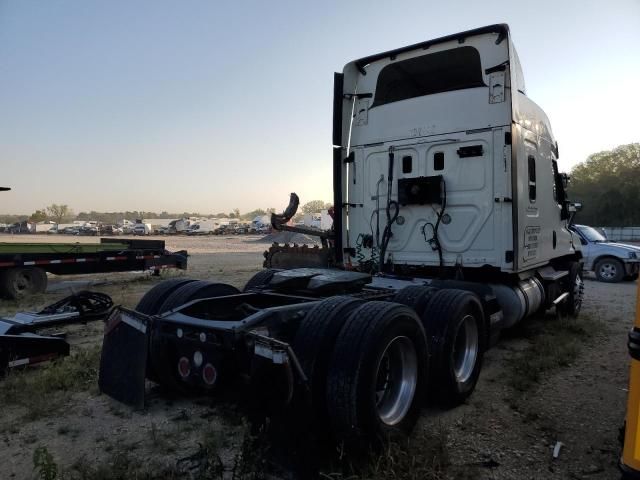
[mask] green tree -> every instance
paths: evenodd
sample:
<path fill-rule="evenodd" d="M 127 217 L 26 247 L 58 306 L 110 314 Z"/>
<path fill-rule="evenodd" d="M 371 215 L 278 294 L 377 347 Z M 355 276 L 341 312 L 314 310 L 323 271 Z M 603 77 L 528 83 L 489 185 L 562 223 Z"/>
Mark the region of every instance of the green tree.
<path fill-rule="evenodd" d="M 64 219 L 72 218 L 73 212 L 67 205 L 63 205 L 53 204 L 47 207 L 46 206 L 46 211 L 49 217 L 50 217 L 58 223 L 62 223 Z"/>
<path fill-rule="evenodd" d="M 48 216 L 47 217 L 46 209 L 41 209 L 43 210 L 37 210 L 29 217 L 29 221 L 34 222 L 38 222 L 42 221 L 47 220 Z"/>
<path fill-rule="evenodd" d="M 571 172 L 571 180 L 569 188 L 569 197 L 574 201 L 578 201 L 583 204 L 583 208 L 576 218 L 576 222 L 597 226 L 625 226 L 640 225 L 640 143 L 625 144 L 609 151 L 603 151 L 590 155 L 587 160 L 575 166 Z"/>
<path fill-rule="evenodd" d="M 265 215 L 268 213 L 264 210 L 259 208 L 241 215 L 242 220 L 253 220 L 255 217 Z"/>
<path fill-rule="evenodd" d="M 311 214 L 318 213 L 325 208 L 325 202 L 321 200 L 313 200 L 306 203 L 302 206 L 302 212 L 306 214 Z"/>

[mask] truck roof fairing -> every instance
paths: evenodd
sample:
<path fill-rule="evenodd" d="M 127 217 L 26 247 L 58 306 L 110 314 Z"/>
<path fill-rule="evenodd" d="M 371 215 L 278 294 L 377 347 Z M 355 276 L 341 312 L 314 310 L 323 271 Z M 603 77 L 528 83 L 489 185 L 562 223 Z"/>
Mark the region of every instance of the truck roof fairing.
<path fill-rule="evenodd" d="M 353 65 L 358 69 L 361 74 L 366 75 L 365 66 L 381 59 L 386 58 L 392 58 L 403 53 L 419 49 L 426 49 L 434 45 L 454 40 L 463 40 L 467 37 L 488 33 L 499 33 L 496 44 L 498 44 L 507 38 L 509 33 L 509 29 L 508 24 L 502 24 L 495 24 L 466 31 L 411 45 L 388 51 L 364 57 L 351 62 L 345 66 L 345 70 L 348 66 Z"/>

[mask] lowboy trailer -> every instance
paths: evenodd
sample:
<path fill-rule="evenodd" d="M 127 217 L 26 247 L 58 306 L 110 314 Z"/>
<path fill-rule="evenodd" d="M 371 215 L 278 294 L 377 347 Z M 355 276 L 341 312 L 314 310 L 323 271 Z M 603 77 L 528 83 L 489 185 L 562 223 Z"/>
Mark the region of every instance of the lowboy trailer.
<path fill-rule="evenodd" d="M 144 403 L 145 378 L 179 391 L 215 392 L 244 378 L 252 389 L 251 398 L 270 415 L 284 410 L 298 414 L 297 424 L 328 431 L 336 440 L 356 444 L 412 428 L 426 396 L 447 405 L 460 404 L 473 392 L 481 371 L 483 355 L 503 330 L 534 314 L 554 308 L 558 314 L 577 316 L 583 300 L 581 243 L 568 228 L 573 207 L 567 196 L 568 177 L 558 170 L 559 149 L 545 113 L 526 96 L 523 76 L 507 25 L 492 25 L 351 61 L 334 80 L 333 177 L 334 202 L 332 230 L 320 233 L 322 249 L 273 245 L 265 257 L 267 268 L 255 275 L 241 292 L 228 285 L 183 279 L 168 280 L 153 287 L 132 310 L 117 307 L 107 321 L 100 370 L 100 389 L 121 401 L 140 406 Z M 290 206 L 280 215 L 272 215 L 273 227 L 282 228 L 294 215 L 299 199 L 292 193 Z"/>
<path fill-rule="evenodd" d="M 187 251 L 171 252 L 165 250 L 165 241 L 148 240 L 108 239 L 102 238 L 99 243 L 91 244 L 69 243 L 0 243 L 0 297 L 17 298 L 28 294 L 45 292 L 47 284 L 47 272 L 58 275 L 151 270 L 158 272 L 165 268 L 187 269 Z"/>

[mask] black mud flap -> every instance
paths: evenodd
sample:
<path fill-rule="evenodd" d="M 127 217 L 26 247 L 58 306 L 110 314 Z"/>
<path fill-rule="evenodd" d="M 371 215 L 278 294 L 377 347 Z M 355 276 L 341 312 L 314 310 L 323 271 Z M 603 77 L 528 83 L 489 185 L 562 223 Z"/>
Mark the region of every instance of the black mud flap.
<path fill-rule="evenodd" d="M 121 307 L 113 311 L 107 321 L 104 335 L 100 365 L 99 380 L 100 391 L 119 401 L 137 408 L 143 408 L 145 397 L 145 378 L 151 321 L 150 317 Z"/>

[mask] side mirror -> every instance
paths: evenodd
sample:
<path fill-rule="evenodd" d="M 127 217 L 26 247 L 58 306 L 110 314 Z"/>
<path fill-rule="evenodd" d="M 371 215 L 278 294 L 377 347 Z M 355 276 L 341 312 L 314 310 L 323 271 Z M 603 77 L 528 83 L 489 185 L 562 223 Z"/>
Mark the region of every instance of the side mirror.
<path fill-rule="evenodd" d="M 559 173 L 560 178 L 563 186 L 565 189 L 567 188 L 570 180 L 570 176 L 568 174 L 564 173 Z"/>
<path fill-rule="evenodd" d="M 575 203 L 570 203 L 568 209 L 571 212 L 578 212 L 582 210 L 582 206 L 583 207 L 581 202 L 573 202 Z"/>

